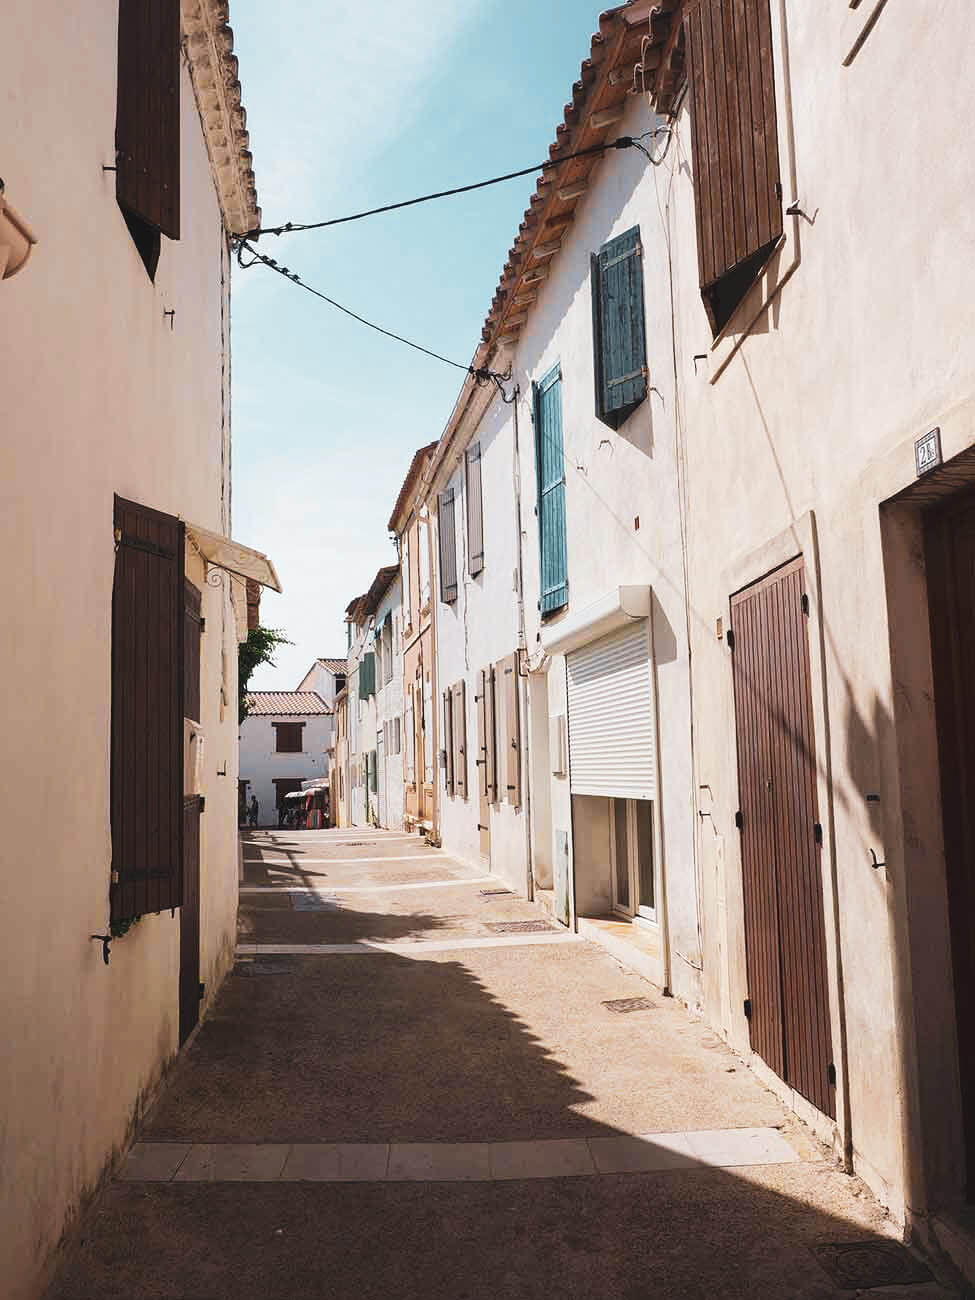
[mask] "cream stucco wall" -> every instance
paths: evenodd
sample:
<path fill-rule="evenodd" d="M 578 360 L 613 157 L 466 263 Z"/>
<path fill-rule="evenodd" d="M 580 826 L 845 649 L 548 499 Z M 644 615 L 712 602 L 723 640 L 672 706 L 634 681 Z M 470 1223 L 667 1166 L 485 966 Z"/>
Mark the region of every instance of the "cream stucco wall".
<path fill-rule="evenodd" d="M 825 16 L 795 0 L 772 0 L 783 201 L 799 198 L 804 216 L 786 219 L 787 239 L 764 280 L 715 349 L 698 293 L 693 198 L 694 168 L 686 106 L 665 165 L 653 174 L 661 204 L 669 212 L 677 338 L 673 354 L 667 328 L 650 335 L 651 372 L 674 365 L 679 378 L 679 429 L 687 461 L 688 555 L 695 712 L 696 786 L 707 786 L 709 815 L 699 826 L 705 912 L 705 989 L 708 1014 L 742 1051 L 748 1048 L 740 854 L 734 820 L 738 797 L 732 677 L 727 645 L 716 637 L 716 619 L 729 620 L 729 595 L 788 558 L 803 555 L 812 599 L 810 629 L 820 808 L 827 834 L 823 865 L 835 1061 L 840 1072 L 838 1145 L 850 1146 L 855 1166 L 900 1217 L 959 1195 L 957 1086 L 939 825 L 917 833 L 938 793 L 931 727 L 906 767 L 921 763 L 929 777 L 905 789 L 903 745 L 894 725 L 913 709 L 931 716 L 930 686 L 893 675 L 890 651 L 925 626 L 917 579 L 917 546 L 885 538 L 881 503 L 915 480 L 913 439 L 941 424 L 945 460 L 975 441 L 972 401 L 975 359 L 957 340 L 970 311 L 975 220 L 970 201 L 975 173 L 975 148 L 958 126 L 971 118 L 970 68 L 975 49 L 975 16 L 965 4 L 946 3 L 908 15 L 886 11 L 849 68 L 842 64 L 867 19 L 847 9 Z M 776 283 L 779 291 L 736 352 L 734 346 Z M 887 868 L 871 869 L 871 849 Z"/>
<path fill-rule="evenodd" d="M 60 1235 L 131 1132 L 131 1126 L 177 1047 L 180 916 L 148 916 L 114 945 L 108 968 L 90 937 L 108 925 L 113 493 L 222 531 L 229 527 L 228 313 L 229 256 L 188 72 L 182 72 L 182 239 L 163 243 L 155 284 L 150 283 L 115 202 L 113 162 L 115 122 L 116 17 L 113 5 L 47 14 L 40 39 L 36 4 L 9 0 L 0 48 L 6 193 L 30 222 L 40 241 L 26 269 L 0 287 L 4 432 L 0 454 L 0 533 L 5 561 L 0 708 L 8 741 L 0 754 L 0 793 L 5 829 L 0 888 L 5 931 L 5 976 L 0 994 L 0 1035 L 7 1046 L 0 1063 L 0 1217 L 4 1237 L 3 1292 L 13 1300 L 34 1296 Z M 191 555 L 186 570 L 203 590 L 202 708 L 206 742 L 202 841 L 201 976 L 211 997 L 232 958 L 236 901 L 236 634 L 227 578 L 216 589 L 202 581 L 202 564 Z"/>
<path fill-rule="evenodd" d="M 404 734 L 401 581 L 397 576 L 379 604 L 375 618 L 376 628 L 382 628 L 388 613 L 392 615 L 392 663 L 387 670 L 385 643 L 382 668 L 377 660 L 375 739 L 378 753 L 377 794 L 377 813 L 380 825 L 390 829 L 402 829 L 404 822 L 404 769 L 403 738 Z M 388 750 L 384 740 L 380 746 L 380 733 L 385 733 L 385 723 L 399 720 L 400 747 L 397 753 L 394 747 L 395 740 Z"/>

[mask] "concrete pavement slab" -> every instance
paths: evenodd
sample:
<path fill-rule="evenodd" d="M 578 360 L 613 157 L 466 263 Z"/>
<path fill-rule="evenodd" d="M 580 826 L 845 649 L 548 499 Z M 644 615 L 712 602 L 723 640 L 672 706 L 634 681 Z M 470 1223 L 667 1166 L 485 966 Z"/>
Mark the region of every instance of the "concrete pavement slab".
<path fill-rule="evenodd" d="M 388 1181 L 456 1181 L 487 1180 L 491 1178 L 489 1147 L 487 1143 L 426 1143 L 394 1144 L 390 1147 Z"/>
<path fill-rule="evenodd" d="M 117 1176 L 123 1181 L 170 1181 L 190 1152 L 192 1144 L 173 1142 L 136 1142 L 130 1150 Z"/>
<path fill-rule="evenodd" d="M 550 1178 L 556 1178 L 595 1174 L 596 1168 L 584 1139 L 564 1139 L 558 1140 L 494 1143 L 490 1144 L 490 1173 L 493 1180 Z"/>
<path fill-rule="evenodd" d="M 597 1171 L 602 1174 L 621 1173 L 656 1172 L 699 1166 L 692 1153 L 686 1135 L 681 1133 L 642 1135 L 620 1134 L 589 1138 L 588 1143 Z"/>
<path fill-rule="evenodd" d="M 779 1131 L 769 1128 L 734 1128 L 721 1131 L 688 1131 L 685 1135 L 692 1154 L 702 1164 L 724 1167 L 793 1162 L 801 1158 Z"/>
<path fill-rule="evenodd" d="M 174 1175 L 174 1180 L 182 1182 L 265 1182 L 279 1178 L 291 1149 L 287 1144 L 261 1143 L 228 1143 L 222 1144 L 202 1143 L 194 1145 Z"/>
<path fill-rule="evenodd" d="M 353 1143 L 349 1144 L 335 1143 L 331 1144 L 293 1144 L 280 1175 L 283 1181 L 382 1181 L 386 1178 L 389 1159 L 389 1144 Z"/>

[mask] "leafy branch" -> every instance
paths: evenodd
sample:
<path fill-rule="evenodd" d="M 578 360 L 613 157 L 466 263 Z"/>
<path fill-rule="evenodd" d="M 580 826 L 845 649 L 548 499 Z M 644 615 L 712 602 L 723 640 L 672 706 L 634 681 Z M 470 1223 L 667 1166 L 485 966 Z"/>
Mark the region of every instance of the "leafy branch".
<path fill-rule="evenodd" d="M 254 671 L 260 666 L 266 664 L 274 666 L 273 654 L 279 646 L 294 644 L 284 635 L 282 630 L 259 626 L 250 630 L 246 641 L 240 644 L 238 654 L 238 717 L 241 724 L 246 717 L 248 712 L 246 695 L 249 681 Z"/>

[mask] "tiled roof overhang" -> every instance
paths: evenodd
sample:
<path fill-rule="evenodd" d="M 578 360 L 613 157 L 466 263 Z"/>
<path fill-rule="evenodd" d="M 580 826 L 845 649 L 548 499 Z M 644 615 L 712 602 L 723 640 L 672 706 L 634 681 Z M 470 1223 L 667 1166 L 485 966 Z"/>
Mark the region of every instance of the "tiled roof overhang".
<path fill-rule="evenodd" d="M 367 616 L 375 613 L 384 595 L 399 574 L 399 565 L 390 565 L 382 568 L 378 571 L 368 591 L 363 598 L 362 607 L 362 613 Z"/>
<path fill-rule="evenodd" d="M 261 211 L 257 203 L 256 184 L 238 73 L 238 61 L 233 52 L 234 37 L 229 24 L 229 0 L 181 0 L 182 24 L 187 55 L 225 227 L 230 234 L 241 235 L 260 226 Z"/>
<path fill-rule="evenodd" d="M 678 40 L 685 0 L 633 0 L 599 15 L 599 29 L 591 38 L 590 55 L 583 63 L 549 152 L 553 164 L 540 176 L 505 265 L 472 362 L 472 369 L 488 367 L 505 349 L 516 342 L 570 225 L 604 154 L 597 153 L 558 165 L 559 158 L 616 139 L 629 96 L 647 92 L 656 111 L 668 113 L 674 101 L 665 88 L 677 88 Z M 476 392 L 476 379 L 467 377 L 437 449 L 426 483 L 431 483 Z M 480 408 L 494 390 L 482 389 Z M 655 90 L 659 75 L 661 95 Z"/>
<path fill-rule="evenodd" d="M 426 446 L 419 449 L 414 455 L 388 523 L 388 530 L 393 533 L 399 533 L 403 525 L 412 496 L 417 486 L 420 475 L 429 457 L 433 455 L 438 445 L 437 439 Z"/>

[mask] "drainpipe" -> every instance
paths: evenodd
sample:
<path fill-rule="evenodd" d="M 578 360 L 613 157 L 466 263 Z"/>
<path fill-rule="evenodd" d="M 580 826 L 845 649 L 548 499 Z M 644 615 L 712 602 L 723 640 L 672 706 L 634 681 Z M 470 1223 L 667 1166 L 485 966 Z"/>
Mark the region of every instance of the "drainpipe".
<path fill-rule="evenodd" d="M 521 493 L 519 409 L 521 393 L 520 385 L 516 384 L 514 391 L 513 412 L 513 473 L 516 514 L 517 554 L 517 586 L 519 679 L 525 682 L 523 715 L 524 721 L 524 733 L 522 743 L 522 785 L 524 804 L 526 851 L 526 892 L 528 901 L 534 901 L 533 839 L 533 811 L 531 795 L 532 776 L 530 759 L 531 707 L 530 683 L 524 599 L 524 568 Z"/>

